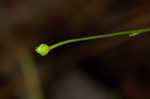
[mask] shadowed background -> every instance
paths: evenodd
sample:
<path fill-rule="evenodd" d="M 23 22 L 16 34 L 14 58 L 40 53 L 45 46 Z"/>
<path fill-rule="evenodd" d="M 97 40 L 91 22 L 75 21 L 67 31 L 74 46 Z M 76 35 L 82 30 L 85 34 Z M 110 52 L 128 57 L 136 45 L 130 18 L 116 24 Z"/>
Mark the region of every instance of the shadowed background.
<path fill-rule="evenodd" d="M 149 28 L 150 24 L 150 12 L 149 14 L 150 6 L 150 0 L 0 0 L 0 49 L 1 53 L 0 66 L 0 99 L 31 99 L 31 94 L 29 90 L 20 67 L 20 57 L 24 57 L 28 52 L 32 56 L 35 62 L 42 88 L 46 99 L 117 99 L 121 95 L 126 99 L 149 99 L 150 85 L 150 79 L 149 54 L 150 47 L 149 43 L 150 33 L 144 33 L 135 37 L 131 38 L 127 36 L 116 37 L 105 39 L 92 40 L 85 42 L 66 45 L 54 50 L 46 57 L 41 57 L 34 52 L 35 47 L 42 43 L 52 44 L 64 40 L 80 37 L 90 36 L 105 33 L 115 32 L 133 29 Z"/>

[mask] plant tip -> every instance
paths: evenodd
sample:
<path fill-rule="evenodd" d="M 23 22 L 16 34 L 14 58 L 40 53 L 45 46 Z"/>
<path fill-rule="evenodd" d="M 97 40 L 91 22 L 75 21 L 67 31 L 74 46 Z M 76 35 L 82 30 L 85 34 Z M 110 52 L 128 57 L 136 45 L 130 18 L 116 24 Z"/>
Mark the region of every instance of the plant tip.
<path fill-rule="evenodd" d="M 49 50 L 49 46 L 46 44 L 40 44 L 36 49 L 35 51 L 42 56 L 44 56 L 48 54 Z"/>

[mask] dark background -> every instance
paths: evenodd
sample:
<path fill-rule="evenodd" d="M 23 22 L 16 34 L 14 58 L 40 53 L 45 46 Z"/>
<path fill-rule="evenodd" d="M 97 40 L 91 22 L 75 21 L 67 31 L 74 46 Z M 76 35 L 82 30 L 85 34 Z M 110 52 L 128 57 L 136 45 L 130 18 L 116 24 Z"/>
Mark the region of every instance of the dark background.
<path fill-rule="evenodd" d="M 149 54 L 150 46 L 149 44 L 150 40 L 150 33 L 144 33 L 130 39 L 128 35 L 104 39 L 100 39 L 66 45 L 52 51 L 48 56 L 42 57 L 36 54 L 34 50 L 40 43 L 52 44 L 64 40 L 81 37 L 92 36 L 103 33 L 117 32 L 122 31 L 136 29 L 149 28 L 150 24 L 150 0 L 0 0 L 0 50 L 1 54 L 0 65 L 0 99 L 31 99 L 32 94 L 28 88 L 22 72 L 20 62 L 21 64 L 22 57 L 26 57 L 26 53 L 30 54 L 33 57 L 41 84 L 46 99 L 115 99 L 113 94 L 117 92 L 121 94 L 125 99 L 149 99 L 150 85 L 150 77 L 149 79 L 150 71 Z"/>

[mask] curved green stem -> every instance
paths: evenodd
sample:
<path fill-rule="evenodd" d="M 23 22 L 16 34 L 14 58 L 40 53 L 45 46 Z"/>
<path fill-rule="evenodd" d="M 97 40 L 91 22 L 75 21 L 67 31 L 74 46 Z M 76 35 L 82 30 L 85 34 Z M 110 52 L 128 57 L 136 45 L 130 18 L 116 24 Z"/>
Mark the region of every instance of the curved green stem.
<path fill-rule="evenodd" d="M 107 38 L 117 36 L 125 35 L 129 35 L 130 37 L 138 35 L 145 32 L 150 32 L 150 28 L 146 28 L 148 29 L 144 29 L 132 30 L 120 32 L 111 33 L 98 35 L 94 36 L 85 37 L 81 38 L 77 38 L 64 41 L 59 42 L 55 44 L 49 46 L 46 44 L 42 44 L 36 48 L 36 52 L 42 56 L 44 56 L 48 54 L 49 52 L 55 48 L 57 48 L 57 47 L 71 43 L 83 41 L 97 39 L 103 38 Z"/>

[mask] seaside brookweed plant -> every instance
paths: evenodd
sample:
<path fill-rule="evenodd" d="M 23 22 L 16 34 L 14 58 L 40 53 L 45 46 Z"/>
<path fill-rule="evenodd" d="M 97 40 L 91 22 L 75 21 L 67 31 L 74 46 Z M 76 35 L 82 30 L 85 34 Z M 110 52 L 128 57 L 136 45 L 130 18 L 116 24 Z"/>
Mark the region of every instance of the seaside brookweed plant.
<path fill-rule="evenodd" d="M 79 38 L 70 39 L 68 40 L 59 42 L 55 44 L 48 46 L 49 45 L 45 44 L 44 43 L 39 45 L 35 50 L 36 52 L 42 56 L 46 56 L 50 51 L 60 46 L 65 45 L 71 43 L 73 43 L 83 41 L 91 40 L 96 39 L 113 37 L 118 36 L 125 35 L 129 35 L 129 37 L 133 37 L 142 33 L 146 32 L 150 32 L 150 28 L 145 28 L 147 29 L 141 29 L 133 30 L 118 32 L 110 33 L 97 35 L 95 36 L 91 36 Z"/>

